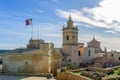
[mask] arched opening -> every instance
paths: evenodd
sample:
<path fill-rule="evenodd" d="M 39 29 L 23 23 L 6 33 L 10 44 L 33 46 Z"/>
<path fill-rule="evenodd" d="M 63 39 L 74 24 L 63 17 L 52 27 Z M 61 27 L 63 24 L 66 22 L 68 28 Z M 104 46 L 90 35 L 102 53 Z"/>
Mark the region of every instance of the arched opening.
<path fill-rule="evenodd" d="M 81 53 L 79 49 L 78 52 L 78 56 L 81 56 Z"/>
<path fill-rule="evenodd" d="M 67 37 L 67 40 L 69 40 L 69 36 L 67 35 L 66 39 Z"/>

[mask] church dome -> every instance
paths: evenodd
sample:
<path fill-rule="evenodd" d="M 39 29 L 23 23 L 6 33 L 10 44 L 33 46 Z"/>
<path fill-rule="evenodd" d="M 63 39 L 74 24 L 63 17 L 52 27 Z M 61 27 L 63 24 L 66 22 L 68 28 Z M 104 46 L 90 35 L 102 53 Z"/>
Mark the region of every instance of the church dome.
<path fill-rule="evenodd" d="M 97 41 L 94 37 L 93 40 L 88 43 L 99 43 L 101 42 Z"/>

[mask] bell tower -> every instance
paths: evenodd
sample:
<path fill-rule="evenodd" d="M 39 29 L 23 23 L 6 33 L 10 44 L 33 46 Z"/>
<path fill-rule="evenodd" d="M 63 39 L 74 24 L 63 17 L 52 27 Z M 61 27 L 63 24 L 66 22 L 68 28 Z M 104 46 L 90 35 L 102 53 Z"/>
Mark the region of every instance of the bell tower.
<path fill-rule="evenodd" d="M 68 45 L 77 45 L 78 43 L 78 30 L 77 26 L 75 27 L 73 26 L 73 22 L 71 18 L 71 14 L 69 17 L 69 20 L 67 22 L 67 27 L 63 27 L 62 32 L 63 30 L 63 46 Z"/>
<path fill-rule="evenodd" d="M 77 46 L 78 44 L 78 27 L 76 26 L 77 27 L 73 26 L 73 22 L 70 14 L 69 17 L 69 18 L 67 22 L 67 26 L 65 28 L 63 25 L 62 33 L 63 31 L 62 40 L 63 38 L 62 48 L 63 52 L 67 55 L 70 55 L 74 52 L 72 51 L 73 49 L 72 48 L 74 47 L 72 46 Z M 77 50 L 76 49 L 76 51 L 77 51 Z"/>

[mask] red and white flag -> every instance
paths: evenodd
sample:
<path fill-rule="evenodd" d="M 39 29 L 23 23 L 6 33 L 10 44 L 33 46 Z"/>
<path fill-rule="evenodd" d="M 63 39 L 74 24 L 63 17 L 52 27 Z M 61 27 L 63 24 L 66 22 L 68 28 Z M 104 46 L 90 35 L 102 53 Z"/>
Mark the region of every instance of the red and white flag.
<path fill-rule="evenodd" d="M 26 19 L 25 22 L 26 22 L 26 26 L 33 24 L 32 23 L 32 18 L 28 19 Z"/>

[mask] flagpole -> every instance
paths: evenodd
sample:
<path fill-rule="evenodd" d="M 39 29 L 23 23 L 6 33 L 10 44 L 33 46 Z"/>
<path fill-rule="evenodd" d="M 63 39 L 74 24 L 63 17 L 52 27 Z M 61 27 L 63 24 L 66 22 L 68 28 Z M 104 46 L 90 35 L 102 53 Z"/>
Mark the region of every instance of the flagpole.
<path fill-rule="evenodd" d="M 31 23 L 31 39 L 33 39 L 33 25 Z"/>
<path fill-rule="evenodd" d="M 33 38 L 33 24 L 31 19 L 31 41 Z"/>

